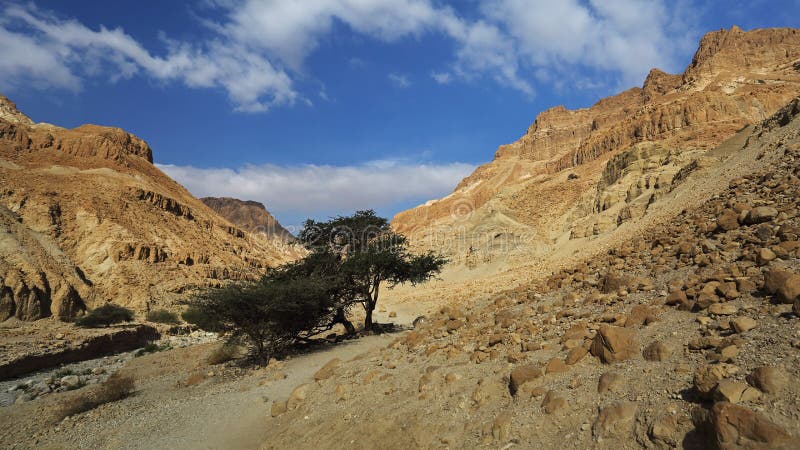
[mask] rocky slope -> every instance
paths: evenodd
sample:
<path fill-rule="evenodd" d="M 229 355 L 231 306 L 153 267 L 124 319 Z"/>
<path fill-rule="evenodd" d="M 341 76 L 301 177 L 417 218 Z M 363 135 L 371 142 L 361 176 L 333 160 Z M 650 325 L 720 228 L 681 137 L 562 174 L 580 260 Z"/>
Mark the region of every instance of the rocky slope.
<path fill-rule="evenodd" d="M 762 123 L 741 133 L 744 138 L 715 150 L 723 159 L 717 167 L 698 167 L 697 174 L 660 199 L 663 215 L 654 223 L 638 222 L 619 238 L 571 260 L 556 272 L 517 273 L 526 280 L 515 288 L 453 299 L 391 344 L 348 361 L 332 360 L 286 397 L 273 399 L 265 448 L 314 448 L 321 442 L 332 448 L 641 448 L 800 449 L 800 223 L 800 97 Z"/>
<path fill-rule="evenodd" d="M 242 229 L 253 235 L 259 235 L 269 239 L 276 239 L 281 242 L 290 243 L 295 240 L 293 235 L 287 230 L 270 214 L 262 203 L 254 201 L 245 201 L 228 197 L 206 197 L 199 199 L 205 204 L 220 215 Z"/>
<path fill-rule="evenodd" d="M 719 162 L 709 152 L 745 126 L 762 121 L 800 92 L 800 29 L 767 29 L 745 32 L 737 27 L 705 35 L 692 61 L 683 74 L 672 75 L 653 68 L 641 88 L 634 88 L 600 101 L 591 107 L 572 111 L 559 106 L 541 113 L 519 141 L 499 147 L 492 162 L 484 165 L 462 181 L 451 195 L 396 215 L 392 226 L 412 237 L 419 247 L 439 247 L 442 242 L 448 243 L 447 252 L 454 260 L 473 267 L 510 256 L 523 261 L 576 245 L 568 240 L 580 241 L 612 231 L 624 223 L 641 219 L 652 203 L 684 181 L 696 168 Z"/>
<path fill-rule="evenodd" d="M 263 239 L 256 238 L 218 215 L 152 164 L 152 151 L 146 142 L 120 129 L 90 125 L 68 130 L 47 124 L 36 124 L 22 113 L 6 97 L 0 97 L 0 322 L 12 316 L 26 321 L 51 316 L 67 320 L 84 310 L 110 301 L 130 307 L 140 312 L 156 307 L 171 307 L 174 301 L 189 289 L 218 284 L 226 280 L 256 277 L 266 266 L 294 258 L 285 249 Z"/>

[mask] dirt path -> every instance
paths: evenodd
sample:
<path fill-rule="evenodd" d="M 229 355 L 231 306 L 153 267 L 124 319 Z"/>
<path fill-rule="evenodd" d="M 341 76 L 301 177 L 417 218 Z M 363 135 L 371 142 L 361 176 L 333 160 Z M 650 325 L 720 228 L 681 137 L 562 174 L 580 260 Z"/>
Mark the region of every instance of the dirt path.
<path fill-rule="evenodd" d="M 208 366 L 204 361 L 215 344 L 207 344 L 153 354 L 134 359 L 121 371 L 137 379 L 137 393 L 124 400 L 103 405 L 94 410 L 66 419 L 55 426 L 45 425 L 40 418 L 57 409 L 64 396 L 78 396 L 81 391 L 54 395 L 21 405 L 4 409 L 0 418 L 10 426 L 0 432 L 0 447 L 12 449 L 34 448 L 65 449 L 81 448 L 128 449 L 258 449 L 268 438 L 269 409 L 273 399 L 285 400 L 296 386 L 312 381 L 315 372 L 334 357 L 348 361 L 358 355 L 387 345 L 397 334 L 385 334 L 344 342 L 286 360 L 281 368 L 272 367 L 231 378 L 221 378 L 219 366 Z M 187 387 L 187 379 L 200 373 L 205 380 Z M 273 381 L 278 371 L 286 375 L 284 379 Z"/>
<path fill-rule="evenodd" d="M 238 383 L 244 391 L 233 395 L 227 394 L 214 397 L 214 401 L 202 404 L 202 408 L 206 410 L 205 419 L 198 418 L 186 428 L 180 431 L 180 439 L 154 440 L 140 448 L 209 449 L 249 449 L 258 448 L 268 439 L 266 423 L 271 399 L 285 399 L 297 385 L 311 381 L 315 372 L 333 358 L 348 360 L 375 347 L 385 346 L 397 336 L 381 335 L 367 337 L 337 345 L 331 348 L 298 357 L 288 361 L 281 371 L 287 375 L 285 379 L 275 382 L 269 387 L 259 387 L 254 379 L 244 380 Z M 227 414 L 218 414 L 223 410 Z"/>

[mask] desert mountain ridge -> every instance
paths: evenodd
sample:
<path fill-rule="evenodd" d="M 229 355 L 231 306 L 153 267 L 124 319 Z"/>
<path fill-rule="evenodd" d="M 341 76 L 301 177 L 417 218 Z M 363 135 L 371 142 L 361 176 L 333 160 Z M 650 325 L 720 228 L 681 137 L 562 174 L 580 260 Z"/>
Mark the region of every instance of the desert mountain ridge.
<path fill-rule="evenodd" d="M 153 151 L 145 141 L 118 128 L 88 125 L 67 129 L 44 123 L 38 124 L 19 111 L 14 103 L 0 96 L 0 321 L 13 316 L 24 321 L 54 316 L 67 321 L 85 310 L 111 301 L 143 312 L 153 308 L 168 308 L 192 289 L 218 285 L 228 280 L 249 279 L 259 276 L 265 267 L 296 258 L 296 250 L 286 245 L 286 239 L 273 240 L 255 236 L 218 214 L 153 165 Z M 275 221 L 278 236 L 284 229 Z"/>
<path fill-rule="evenodd" d="M 450 195 L 397 214 L 392 222 L 394 228 L 410 236 L 418 247 L 431 248 L 447 243 L 445 250 L 455 262 L 471 267 L 529 259 L 560 251 L 567 251 L 645 215 L 652 204 L 675 188 L 691 172 L 719 157 L 708 153 L 743 128 L 767 118 L 800 92 L 800 29 L 781 28 L 744 31 L 735 27 L 708 33 L 702 39 L 691 63 L 682 74 L 669 74 L 653 68 L 642 85 L 601 100 L 590 107 L 572 111 L 560 106 L 541 112 L 520 140 L 499 147 L 492 161 L 481 166 L 461 182 Z"/>

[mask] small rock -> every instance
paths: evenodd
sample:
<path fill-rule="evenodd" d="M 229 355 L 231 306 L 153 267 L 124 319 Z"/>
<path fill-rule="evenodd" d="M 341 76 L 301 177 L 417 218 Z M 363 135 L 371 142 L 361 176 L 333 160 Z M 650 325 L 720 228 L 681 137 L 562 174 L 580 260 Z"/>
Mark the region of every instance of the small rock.
<path fill-rule="evenodd" d="M 636 403 L 630 402 L 622 402 L 607 406 L 601 409 L 599 414 L 593 425 L 593 433 L 595 438 L 599 438 L 611 436 L 626 437 L 631 434 L 636 413 L 638 409 Z"/>
<path fill-rule="evenodd" d="M 617 373 L 611 372 L 606 372 L 601 375 L 598 382 L 598 386 L 597 391 L 601 394 L 618 391 L 621 387 L 623 382 L 623 377 Z"/>
<path fill-rule="evenodd" d="M 758 391 L 741 382 L 733 380 L 724 380 L 719 382 L 713 393 L 713 399 L 717 401 L 725 401 L 731 403 L 738 403 L 741 401 L 750 401 L 759 397 L 760 395 Z"/>
<path fill-rule="evenodd" d="M 510 377 L 510 381 L 509 388 L 512 395 L 516 395 L 519 389 L 526 383 L 542 376 L 542 370 L 534 365 L 530 364 L 529 365 L 519 366 L 512 370 Z"/>
<path fill-rule="evenodd" d="M 748 213 L 744 220 L 745 224 L 749 225 L 758 224 L 771 221 L 778 216 L 778 212 L 775 208 L 771 207 L 764 206 L 760 206 L 752 209 Z"/>
<path fill-rule="evenodd" d="M 738 309 L 734 304 L 728 303 L 716 303 L 708 306 L 708 313 L 716 315 L 732 315 L 737 313 Z"/>
<path fill-rule="evenodd" d="M 660 341 L 657 341 L 652 343 L 645 348 L 643 352 L 643 356 L 645 360 L 649 361 L 660 362 L 668 360 L 672 352 L 672 348 L 666 344 Z"/>
<path fill-rule="evenodd" d="M 715 389 L 719 382 L 738 372 L 738 367 L 732 365 L 723 363 L 698 367 L 694 373 L 693 382 L 694 388 L 697 393 L 706 398 L 710 397 L 713 390 Z"/>
<path fill-rule="evenodd" d="M 546 414 L 553 414 L 558 413 L 564 411 L 568 408 L 568 403 L 565 397 L 560 394 L 552 390 L 547 392 L 543 401 L 542 406 Z"/>
<path fill-rule="evenodd" d="M 294 409 L 301 405 L 305 400 L 311 388 L 311 384 L 307 383 L 298 386 L 292 391 L 288 400 L 287 401 L 287 409 Z"/>
<path fill-rule="evenodd" d="M 545 371 L 546 374 L 555 373 L 563 373 L 568 371 L 569 367 L 560 359 L 556 358 L 552 358 L 546 366 Z"/>
<path fill-rule="evenodd" d="M 287 401 L 273 401 L 270 411 L 271 417 L 277 417 L 286 412 L 288 408 L 287 407 Z"/>
<path fill-rule="evenodd" d="M 744 317 L 739 317 L 732 320 L 730 322 L 731 327 L 738 333 L 744 333 L 755 328 L 758 324 L 756 320 L 746 316 Z"/>
<path fill-rule="evenodd" d="M 502 442 L 507 441 L 510 437 L 510 430 L 512 422 L 512 416 L 510 412 L 503 412 L 496 417 L 493 423 L 492 428 L 492 435 L 493 439 L 497 442 Z"/>
<path fill-rule="evenodd" d="M 314 377 L 315 381 L 319 381 L 324 380 L 330 378 L 341 363 L 341 360 L 338 358 L 333 358 L 315 373 Z"/>

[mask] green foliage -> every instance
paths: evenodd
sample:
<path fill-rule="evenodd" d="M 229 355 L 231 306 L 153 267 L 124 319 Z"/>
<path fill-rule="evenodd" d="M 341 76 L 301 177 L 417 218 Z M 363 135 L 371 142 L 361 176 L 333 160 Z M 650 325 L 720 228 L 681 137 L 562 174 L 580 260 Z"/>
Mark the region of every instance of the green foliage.
<path fill-rule="evenodd" d="M 222 325 L 212 313 L 207 308 L 203 308 L 194 305 L 190 303 L 189 307 L 181 314 L 183 320 L 188 323 L 194 325 L 203 330 L 211 332 L 221 332 L 225 330 Z"/>
<path fill-rule="evenodd" d="M 109 303 L 93 310 L 86 315 L 80 318 L 75 322 L 77 326 L 92 328 L 107 326 L 123 322 L 133 321 L 134 315 L 132 311 L 119 305 Z"/>
<path fill-rule="evenodd" d="M 158 310 L 149 311 L 146 315 L 146 320 L 150 322 L 160 323 L 167 324 L 177 324 L 180 322 L 178 317 L 175 313 L 162 309 Z"/>
<path fill-rule="evenodd" d="M 326 222 L 307 220 L 297 239 L 311 251 L 310 255 L 295 265 L 316 267 L 333 278 L 338 290 L 335 296 L 345 307 L 360 303 L 366 311 L 365 329 L 372 327 L 372 314 L 378 302 L 381 283 L 385 283 L 390 287 L 405 283 L 415 284 L 425 282 L 439 274 L 442 268 L 448 262 L 445 258 L 432 252 L 422 255 L 414 255 L 409 252 L 407 240 L 404 236 L 392 230 L 388 221 L 375 215 L 374 210 L 360 211 L 349 217 L 337 217 Z M 306 268 L 306 274 L 315 272 Z"/>
<path fill-rule="evenodd" d="M 315 333 L 317 329 L 324 326 L 330 320 L 332 304 L 328 295 L 329 288 L 316 278 L 283 279 L 279 278 L 266 278 L 260 282 L 247 284 L 233 284 L 223 288 L 204 291 L 193 298 L 190 302 L 190 309 L 195 311 L 198 317 L 215 318 L 211 322 L 214 330 L 225 332 L 231 344 L 240 343 L 251 344 L 252 355 L 260 364 L 266 364 L 271 356 L 282 353 L 288 346 Z"/>

